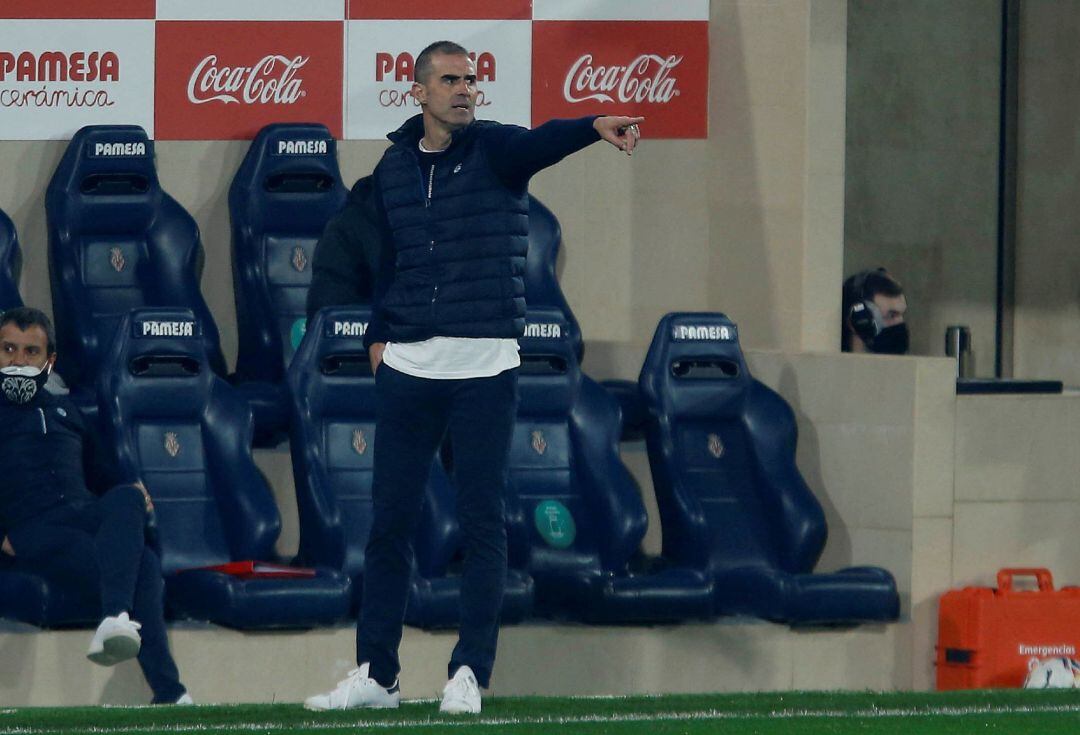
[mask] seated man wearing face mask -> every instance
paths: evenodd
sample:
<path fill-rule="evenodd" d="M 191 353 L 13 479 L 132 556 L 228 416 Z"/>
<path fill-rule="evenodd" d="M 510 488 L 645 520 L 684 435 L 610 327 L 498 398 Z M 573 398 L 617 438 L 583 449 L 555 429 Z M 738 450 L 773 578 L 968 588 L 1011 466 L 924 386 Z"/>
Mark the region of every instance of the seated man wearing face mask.
<path fill-rule="evenodd" d="M 75 405 L 65 396 L 55 395 L 44 388 L 56 360 L 53 326 L 47 316 L 37 308 L 21 307 L 0 314 L 0 466 L 5 470 L 0 487 L 0 537 L 5 561 L 100 602 L 103 618 L 93 636 L 87 655 L 93 662 L 107 667 L 136 656 L 157 703 L 191 704 L 169 649 L 163 613 L 163 583 L 158 555 L 146 544 L 146 525 L 153 506 L 145 488 L 136 478 L 110 478 L 107 470 L 93 465 L 93 438 Z M 97 496 L 88 488 L 87 479 L 92 480 Z"/>
<path fill-rule="evenodd" d="M 909 337 L 905 317 L 907 302 L 901 284 L 883 268 L 859 272 L 844 281 L 842 301 L 842 330 L 841 347 L 844 352 L 890 354 L 902 355 L 908 353 Z"/>

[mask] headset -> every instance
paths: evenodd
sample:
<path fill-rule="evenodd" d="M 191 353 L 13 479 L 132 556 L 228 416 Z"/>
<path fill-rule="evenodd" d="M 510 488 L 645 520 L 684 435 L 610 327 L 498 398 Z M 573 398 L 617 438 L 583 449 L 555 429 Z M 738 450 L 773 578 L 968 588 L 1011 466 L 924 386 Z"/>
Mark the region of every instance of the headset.
<path fill-rule="evenodd" d="M 874 302 L 871 295 L 866 293 L 866 285 L 869 278 L 874 275 L 886 275 L 887 271 L 883 268 L 877 268 L 863 271 L 850 278 L 849 294 L 852 298 L 847 317 L 854 332 L 868 347 L 872 347 L 874 339 L 885 329 L 884 317 L 880 309 Z"/>

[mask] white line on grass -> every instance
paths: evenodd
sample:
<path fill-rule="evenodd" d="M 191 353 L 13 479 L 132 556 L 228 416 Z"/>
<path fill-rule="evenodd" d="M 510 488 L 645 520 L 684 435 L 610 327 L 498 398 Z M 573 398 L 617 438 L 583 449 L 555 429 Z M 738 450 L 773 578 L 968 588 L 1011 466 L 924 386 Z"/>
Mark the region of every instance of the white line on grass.
<path fill-rule="evenodd" d="M 1049 705 L 887 708 L 875 708 L 859 710 L 780 710 L 765 712 L 718 710 L 713 709 L 697 711 L 556 716 L 484 718 L 388 720 L 361 720 L 349 722 L 321 722 L 317 721 L 203 724 L 199 723 L 104 726 L 67 726 L 61 729 L 49 727 L 21 727 L 2 730 L 5 735 L 104 735 L 148 731 L 172 733 L 221 733 L 287 731 L 301 728 L 329 732 L 361 728 L 390 729 L 447 727 L 479 727 L 553 724 L 562 725 L 624 722 L 629 723 L 663 721 L 785 719 L 877 719 L 922 716 L 958 717 L 980 715 L 1023 714 L 1080 714 L 1080 704 L 1074 705 Z"/>

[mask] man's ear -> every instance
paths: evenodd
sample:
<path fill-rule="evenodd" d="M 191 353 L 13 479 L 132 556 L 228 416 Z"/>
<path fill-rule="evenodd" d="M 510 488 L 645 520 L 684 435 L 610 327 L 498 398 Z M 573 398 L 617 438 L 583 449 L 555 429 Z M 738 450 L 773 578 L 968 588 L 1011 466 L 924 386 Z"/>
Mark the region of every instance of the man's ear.
<path fill-rule="evenodd" d="M 411 94 L 418 103 L 422 105 L 426 104 L 426 87 L 418 82 L 413 82 L 411 89 Z"/>
<path fill-rule="evenodd" d="M 46 365 L 50 370 L 55 368 L 55 364 L 57 357 L 57 355 L 54 351 L 47 359 Z"/>

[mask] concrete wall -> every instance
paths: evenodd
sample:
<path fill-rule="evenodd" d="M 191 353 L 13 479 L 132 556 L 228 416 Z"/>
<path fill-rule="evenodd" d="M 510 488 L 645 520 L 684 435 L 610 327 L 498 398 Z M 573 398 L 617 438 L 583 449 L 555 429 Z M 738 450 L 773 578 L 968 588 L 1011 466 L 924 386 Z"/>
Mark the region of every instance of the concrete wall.
<path fill-rule="evenodd" d="M 1080 100 L 1080 79 L 1076 73 L 1080 60 L 1080 3 L 1075 0 L 1026 0 L 1021 4 L 1020 51 L 1016 297 L 1014 344 L 1015 374 L 1019 377 L 1045 377 L 1061 379 L 1069 385 L 1080 385 L 1080 250 L 1077 246 L 1080 222 L 1080 118 L 1076 113 Z"/>
<path fill-rule="evenodd" d="M 1000 32 L 1001 2 L 992 0 L 850 0 L 848 9 L 847 114 L 844 274 L 872 267 L 886 267 L 903 282 L 908 295 L 913 354 L 944 354 L 944 329 L 949 324 L 967 324 L 972 330 L 976 374 L 993 376 L 994 356 Z"/>

